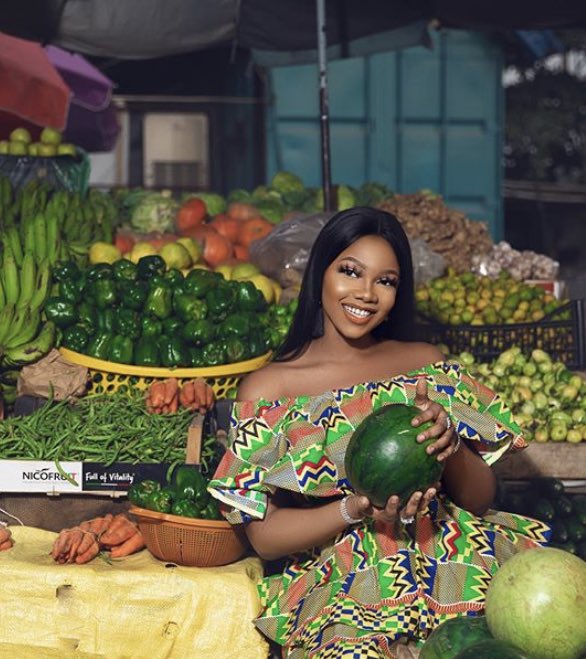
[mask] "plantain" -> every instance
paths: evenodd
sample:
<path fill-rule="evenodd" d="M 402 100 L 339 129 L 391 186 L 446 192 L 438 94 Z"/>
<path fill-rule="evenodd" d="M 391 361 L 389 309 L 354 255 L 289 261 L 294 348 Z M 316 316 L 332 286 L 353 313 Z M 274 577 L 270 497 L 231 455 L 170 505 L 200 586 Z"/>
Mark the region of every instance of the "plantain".
<path fill-rule="evenodd" d="M 54 265 L 57 260 L 60 236 L 59 235 L 59 218 L 55 212 L 46 213 L 46 255 L 50 263 Z"/>
<path fill-rule="evenodd" d="M 49 294 L 51 283 L 51 268 L 47 259 L 45 259 L 37 266 L 37 276 L 35 284 L 35 289 L 30 301 L 30 308 L 35 309 L 40 308 L 44 303 Z"/>
<path fill-rule="evenodd" d="M 35 338 L 30 341 L 15 348 L 5 350 L 3 357 L 3 366 L 10 368 L 23 366 L 37 361 L 43 357 L 53 348 L 56 338 L 56 327 L 53 322 L 49 321 L 42 326 L 40 331 Z"/>
<path fill-rule="evenodd" d="M 23 254 L 23 250 L 18 229 L 14 225 L 5 228 L 4 243 L 9 245 L 18 267 L 22 266 Z"/>
<path fill-rule="evenodd" d="M 19 296 L 17 306 L 21 307 L 29 305 L 35 291 L 37 276 L 37 268 L 35 258 L 32 252 L 28 251 L 24 255 L 19 275 Z"/>
<path fill-rule="evenodd" d="M 14 341 L 17 341 L 23 331 L 23 329 L 30 319 L 30 311 L 29 307 L 19 307 L 17 306 L 13 315 L 11 324 L 3 339 L 2 346 L 5 347 L 8 345 L 15 345 Z M 29 334 L 28 330 L 25 334 Z M 29 339 L 33 337 L 29 337 Z"/>
<path fill-rule="evenodd" d="M 3 343 L 4 339 L 10 330 L 16 310 L 15 305 L 13 304 L 7 304 L 2 310 L 0 314 L 0 347 Z"/>
<path fill-rule="evenodd" d="M 0 312 L 2 311 L 6 304 L 6 300 L 3 283 L 1 279 L 0 282 Z"/>
<path fill-rule="evenodd" d="M 21 218 L 20 232 L 23 249 L 23 253 L 28 251 L 35 252 L 35 239 L 34 218 L 29 216 Z"/>
<path fill-rule="evenodd" d="M 47 256 L 47 229 L 45 217 L 43 213 L 37 213 L 34 218 L 34 251 L 37 261 L 40 261 Z"/>
<path fill-rule="evenodd" d="M 41 309 L 32 309 L 28 306 L 24 311 L 24 319 L 21 325 L 20 331 L 12 337 L 9 337 L 4 340 L 4 346 L 5 350 L 15 348 L 32 340 L 37 334 L 39 329 Z"/>
<path fill-rule="evenodd" d="M 3 256 L 3 260 L 1 273 L 2 282 L 7 303 L 17 304 L 20 293 L 19 274 L 15 259 L 10 250 L 5 247 L 5 251 Z"/>

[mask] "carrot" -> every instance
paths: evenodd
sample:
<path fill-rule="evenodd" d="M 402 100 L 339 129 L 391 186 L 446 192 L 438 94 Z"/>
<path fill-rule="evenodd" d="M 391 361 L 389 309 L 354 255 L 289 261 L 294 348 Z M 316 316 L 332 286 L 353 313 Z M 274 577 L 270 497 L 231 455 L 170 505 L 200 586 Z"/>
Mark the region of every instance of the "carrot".
<path fill-rule="evenodd" d="M 184 408 L 189 408 L 194 401 L 194 385 L 193 381 L 187 381 L 182 387 L 179 395 L 179 399 L 181 404 Z"/>
<path fill-rule="evenodd" d="M 95 542 L 90 543 L 87 549 L 83 550 L 81 547 L 75 559 L 75 564 L 83 564 L 91 561 L 98 555 L 100 551 L 100 547 L 98 543 L 94 541 Z"/>
<path fill-rule="evenodd" d="M 11 538 L 9 538 L 0 544 L 0 552 L 8 550 L 12 548 L 13 546 L 13 542 Z"/>
<path fill-rule="evenodd" d="M 0 544 L 2 544 L 8 540 L 11 539 L 11 535 L 12 535 L 10 530 L 1 526 L 0 527 Z"/>
<path fill-rule="evenodd" d="M 164 381 L 164 402 L 166 405 L 170 405 L 174 397 L 178 396 L 178 382 L 176 378 L 170 378 Z"/>
<path fill-rule="evenodd" d="M 210 409 L 213 405 L 215 401 L 215 394 L 213 389 L 210 385 L 206 383 L 206 400 L 205 398 L 206 409 Z"/>
<path fill-rule="evenodd" d="M 157 381 L 152 383 L 149 391 L 150 405 L 154 408 L 160 408 L 164 404 L 165 392 L 165 386 L 163 381 Z"/>
<path fill-rule="evenodd" d="M 112 547 L 122 544 L 138 532 L 136 525 L 127 517 L 123 514 L 119 514 L 114 519 L 112 523 L 105 533 L 102 534 L 101 539 L 101 544 Z"/>
<path fill-rule="evenodd" d="M 201 378 L 197 378 L 194 382 L 194 409 L 201 411 L 203 406 L 205 406 L 206 391 L 205 390 L 206 385 L 205 381 Z"/>
<path fill-rule="evenodd" d="M 137 529 L 137 532 L 122 544 L 111 549 L 110 556 L 113 558 L 118 558 L 126 556 L 136 552 L 142 549 L 146 546 L 142 535 Z"/>

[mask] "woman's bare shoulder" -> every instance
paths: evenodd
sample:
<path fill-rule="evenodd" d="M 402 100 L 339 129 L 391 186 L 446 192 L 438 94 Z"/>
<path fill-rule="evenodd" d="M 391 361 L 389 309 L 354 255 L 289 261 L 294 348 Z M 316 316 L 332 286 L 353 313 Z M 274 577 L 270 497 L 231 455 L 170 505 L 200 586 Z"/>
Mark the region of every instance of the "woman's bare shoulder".
<path fill-rule="evenodd" d="M 415 370 L 436 362 L 446 360 L 445 355 L 435 346 L 428 343 L 418 342 L 388 341 L 382 346 L 385 355 L 389 357 L 389 361 L 393 366 L 392 371 L 402 372 Z"/>
<path fill-rule="evenodd" d="M 237 400 L 241 401 L 246 400 L 256 400 L 260 399 L 269 400 L 276 400 L 283 395 L 282 386 L 282 378 L 287 369 L 286 363 L 273 362 L 256 371 L 251 372 L 246 376 L 241 381 L 238 387 Z"/>

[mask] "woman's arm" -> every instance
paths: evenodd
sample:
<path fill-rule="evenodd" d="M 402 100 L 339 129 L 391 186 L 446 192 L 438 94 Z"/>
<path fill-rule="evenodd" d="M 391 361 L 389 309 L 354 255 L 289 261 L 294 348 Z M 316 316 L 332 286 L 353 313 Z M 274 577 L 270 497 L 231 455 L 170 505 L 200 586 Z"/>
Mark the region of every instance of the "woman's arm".
<path fill-rule="evenodd" d="M 484 462 L 482 458 L 470 449 L 462 442 L 458 451 L 454 453 L 446 460 L 442 480 L 446 492 L 452 501 L 457 505 L 477 515 L 482 515 L 492 505 L 496 492 L 496 479 L 491 468 Z"/>
<path fill-rule="evenodd" d="M 346 529 L 348 525 L 341 515 L 340 500 L 318 506 L 307 508 L 281 507 L 278 503 L 278 495 L 269 500 L 266 516 L 263 520 L 253 521 L 246 525 L 246 533 L 251 544 L 259 556 L 266 560 L 272 560 L 293 553 L 306 550 L 324 544 Z"/>

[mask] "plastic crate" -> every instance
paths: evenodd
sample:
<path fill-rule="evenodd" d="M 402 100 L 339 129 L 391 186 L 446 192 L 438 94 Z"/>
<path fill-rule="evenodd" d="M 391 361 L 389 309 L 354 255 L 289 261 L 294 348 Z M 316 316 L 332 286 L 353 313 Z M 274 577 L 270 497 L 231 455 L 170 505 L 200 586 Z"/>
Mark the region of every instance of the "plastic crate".
<path fill-rule="evenodd" d="M 472 353 L 477 361 L 484 362 L 493 360 L 506 349 L 517 346 L 525 353 L 529 353 L 534 349 L 539 348 L 550 354 L 553 359 L 562 361 L 568 368 L 575 370 L 584 370 L 586 366 L 586 299 L 573 300 L 536 322 L 496 325 L 447 325 L 425 318 L 421 320 L 418 326 L 418 336 L 420 340 L 435 344 L 445 344 L 452 355 L 456 355 L 464 351 Z"/>
<path fill-rule="evenodd" d="M 176 378 L 181 384 L 185 381 L 197 378 L 204 378 L 209 385 L 213 388 L 216 398 L 223 398 L 230 397 L 231 390 L 237 386 L 240 379 L 246 374 L 260 368 L 269 360 L 271 353 L 269 352 L 250 360 L 236 363 L 204 368 L 177 368 L 173 369 L 128 365 L 96 359 L 64 348 L 60 348 L 61 355 L 68 361 L 88 368 L 90 378 L 89 393 L 108 393 L 116 391 L 122 387 L 146 390 L 152 382 L 159 379 Z"/>

